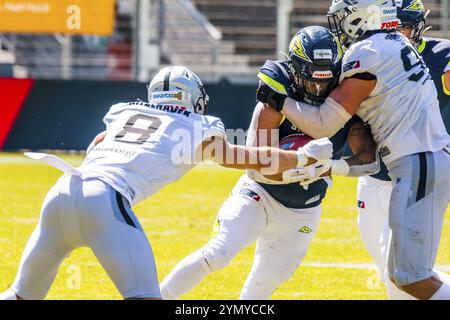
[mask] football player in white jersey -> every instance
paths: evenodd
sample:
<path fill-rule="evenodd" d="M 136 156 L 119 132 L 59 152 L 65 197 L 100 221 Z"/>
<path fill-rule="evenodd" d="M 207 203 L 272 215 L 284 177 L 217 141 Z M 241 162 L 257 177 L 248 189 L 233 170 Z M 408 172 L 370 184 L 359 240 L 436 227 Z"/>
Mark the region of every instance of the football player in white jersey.
<path fill-rule="evenodd" d="M 209 274 L 226 267 L 239 252 L 256 241 L 256 247 L 253 266 L 241 292 L 240 299 L 261 300 L 269 299 L 276 288 L 289 279 L 303 261 L 309 246 L 317 230 L 321 214 L 321 203 L 325 196 L 329 185 L 323 178 L 313 182 L 309 180 L 307 189 L 303 188 L 298 182 L 282 184 L 249 172 L 243 175 L 231 192 L 231 196 L 224 202 L 219 211 L 213 236 L 206 245 L 190 254 L 177 264 L 161 283 L 161 292 L 164 299 L 176 299 L 192 289 Z M 338 39 L 325 27 L 312 26 L 301 29 L 292 39 L 289 49 L 289 59 L 273 61 L 268 60 L 260 70 L 258 77 L 270 82 L 282 90 L 285 88 L 290 97 L 315 105 L 320 105 L 338 82 L 343 53 Z M 337 134 L 330 138 L 333 144 L 334 158 L 340 158 L 341 151 L 347 141 L 356 154 L 346 160 L 350 165 L 357 163 L 357 168 L 352 166 L 352 170 L 363 175 L 379 171 L 379 165 L 376 158 L 375 144 L 368 129 L 356 115 Z M 273 145 L 288 146 L 292 144 L 290 137 L 305 136 L 301 127 L 297 127 L 273 109 L 258 102 L 254 111 L 247 141 L 248 146 Z M 268 130 L 276 135 L 268 134 L 270 141 L 259 137 Z M 324 167 L 321 172 L 326 172 L 329 168 Z"/>
<path fill-rule="evenodd" d="M 204 158 L 211 159 L 226 167 L 278 172 L 331 158 L 333 146 L 329 140 L 312 141 L 296 152 L 270 148 L 253 148 L 232 145 L 226 142 L 224 127 L 220 119 L 205 115 L 208 98 L 200 79 L 186 67 L 172 66 L 163 69 L 155 76 L 149 86 L 149 103 L 139 102 L 123 103 L 112 106 L 104 119 L 106 131 L 96 137 L 80 167 L 74 168 L 55 156 L 43 154 L 29 154 L 33 158 L 41 159 L 66 172 L 49 192 L 44 202 L 39 223 L 26 246 L 15 281 L 9 290 L 0 295 L 0 300 L 41 299 L 45 297 L 55 277 L 61 262 L 77 247 L 90 247 L 124 298 L 129 299 L 161 299 L 153 254 L 150 244 L 131 207 L 154 194 L 165 185 L 177 180 Z"/>
<path fill-rule="evenodd" d="M 392 234 L 389 246 L 387 269 L 390 278 L 402 290 L 419 299 L 450 299 L 450 286 L 443 283 L 432 273 L 440 240 L 444 215 L 450 199 L 450 180 L 448 174 L 450 167 L 450 140 L 440 115 L 436 89 L 425 64 L 415 48 L 410 43 L 408 39 L 396 31 L 398 24 L 395 0 L 333 0 L 328 15 L 331 29 L 349 48 L 344 55 L 340 84 L 320 107 L 314 107 L 291 99 L 266 83 L 261 83 L 257 96 L 260 101 L 269 105 L 281 112 L 295 125 L 303 128 L 307 134 L 320 132 L 322 137 L 333 136 L 355 114 L 361 117 L 370 127 L 380 153 L 389 170 L 393 183 L 393 190 L 389 207 L 389 226 Z M 347 171 L 345 163 L 337 170 Z"/>
<path fill-rule="evenodd" d="M 358 206 L 358 226 L 367 249 L 375 261 L 382 279 L 386 286 L 387 298 L 391 300 L 415 299 L 410 295 L 399 289 L 387 278 L 385 273 L 387 248 L 389 239 L 388 212 L 390 198 L 392 190 L 392 184 L 386 167 L 383 163 L 380 172 L 372 176 L 359 177 L 357 190 Z M 437 90 L 440 108 L 443 115 L 450 104 L 450 95 L 446 95 L 446 86 L 450 88 L 450 40 L 423 38 L 423 34 L 427 28 L 425 19 L 427 14 L 421 0 L 397 0 L 398 10 L 398 18 L 401 24 L 398 29 L 415 45 L 429 69 Z M 444 272 L 434 269 L 434 275 L 440 279 L 443 283 L 450 284 L 450 276 Z M 447 85 L 445 78 L 449 80 Z"/>

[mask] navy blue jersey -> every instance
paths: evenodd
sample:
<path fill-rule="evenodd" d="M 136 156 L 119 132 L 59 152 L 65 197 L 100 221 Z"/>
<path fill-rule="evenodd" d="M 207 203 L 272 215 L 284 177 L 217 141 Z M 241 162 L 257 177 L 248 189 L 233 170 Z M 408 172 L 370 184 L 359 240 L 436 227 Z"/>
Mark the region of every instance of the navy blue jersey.
<path fill-rule="evenodd" d="M 295 209 L 310 208 L 319 205 L 326 194 L 328 184 L 323 180 L 319 180 L 309 185 L 308 190 L 305 190 L 299 183 L 295 183 L 284 185 L 272 185 L 259 183 L 271 196 L 286 207 Z M 303 100 L 294 89 L 291 81 L 289 67 L 286 61 L 278 60 L 280 61 L 267 61 L 264 67 L 266 74 L 270 74 L 271 79 L 283 85 L 287 90 L 289 97 L 301 102 Z M 358 116 L 354 116 L 346 125 L 346 126 L 330 139 L 333 143 L 334 157 L 336 160 L 342 156 L 344 146 L 347 140 L 349 130 L 355 123 L 363 121 Z M 302 131 L 298 129 L 287 119 L 283 119 L 279 127 L 279 138 L 280 140 L 288 135 L 302 133 Z"/>
<path fill-rule="evenodd" d="M 443 75 L 446 69 L 450 71 L 450 40 L 445 39 L 427 38 L 428 39 L 423 39 L 418 48 L 419 53 L 421 54 L 429 70 L 436 87 L 438 94 L 438 99 L 440 104 L 440 108 L 442 115 L 450 106 L 450 88 L 445 88 L 444 85 Z M 450 123 L 446 123 L 447 132 L 450 132 Z"/>
<path fill-rule="evenodd" d="M 443 75 L 450 63 L 450 40 L 432 38 L 422 39 L 422 43 L 418 46 L 418 50 L 430 71 L 430 74 L 435 84 L 438 94 L 439 105 L 447 131 L 450 133 L 450 92 L 444 86 Z M 380 180 L 389 181 L 391 180 L 388 174 L 388 170 L 382 161 L 380 172 L 372 177 Z"/>
<path fill-rule="evenodd" d="M 275 199 L 286 207 L 295 209 L 310 208 L 319 205 L 325 196 L 328 186 L 325 180 L 319 180 L 309 185 L 308 189 L 306 191 L 299 183 L 295 183 L 283 185 L 272 185 L 260 183 L 261 186 Z M 347 139 L 350 128 L 356 123 L 362 121 L 358 116 L 354 116 L 346 125 L 346 126 L 330 139 L 333 144 L 334 153 L 332 158 L 337 159 L 341 158 Z M 280 139 L 291 134 L 302 133 L 302 131 L 297 129 L 289 120 L 285 119 L 281 124 L 279 128 L 279 137 Z"/>

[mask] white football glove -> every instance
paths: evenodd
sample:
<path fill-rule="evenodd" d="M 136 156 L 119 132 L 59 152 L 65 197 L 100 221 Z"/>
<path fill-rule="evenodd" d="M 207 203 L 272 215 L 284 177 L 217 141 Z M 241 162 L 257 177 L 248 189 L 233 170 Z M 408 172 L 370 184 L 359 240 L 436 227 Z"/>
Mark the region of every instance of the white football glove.
<path fill-rule="evenodd" d="M 298 159 L 298 163 L 297 167 L 303 167 L 308 163 L 308 158 L 312 158 L 317 160 L 318 162 L 328 160 L 332 158 L 333 152 L 333 145 L 331 141 L 327 138 L 320 138 L 322 139 L 313 140 L 308 143 L 297 151 Z"/>
<path fill-rule="evenodd" d="M 290 183 L 292 183 L 293 182 L 288 182 L 282 181 L 272 180 L 266 177 L 259 172 L 258 171 L 249 169 L 248 171 L 247 169 L 247 174 L 249 178 L 257 182 L 273 185 L 282 185 Z"/>

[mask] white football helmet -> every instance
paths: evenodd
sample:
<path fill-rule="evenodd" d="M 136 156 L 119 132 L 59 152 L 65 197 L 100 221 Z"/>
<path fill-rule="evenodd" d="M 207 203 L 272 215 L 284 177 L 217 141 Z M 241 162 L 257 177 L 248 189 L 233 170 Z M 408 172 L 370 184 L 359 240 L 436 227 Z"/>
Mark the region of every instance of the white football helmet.
<path fill-rule="evenodd" d="M 181 66 L 170 66 L 162 69 L 155 75 L 148 87 L 148 97 L 149 103 L 160 104 L 168 104 L 181 105 L 199 114 L 206 114 L 209 98 L 199 77 L 188 68 Z"/>
<path fill-rule="evenodd" d="M 396 0 L 333 0 L 327 16 L 330 29 L 346 47 L 361 38 L 366 32 L 371 31 L 385 30 L 389 31 L 395 29 L 399 24 L 397 17 Z"/>

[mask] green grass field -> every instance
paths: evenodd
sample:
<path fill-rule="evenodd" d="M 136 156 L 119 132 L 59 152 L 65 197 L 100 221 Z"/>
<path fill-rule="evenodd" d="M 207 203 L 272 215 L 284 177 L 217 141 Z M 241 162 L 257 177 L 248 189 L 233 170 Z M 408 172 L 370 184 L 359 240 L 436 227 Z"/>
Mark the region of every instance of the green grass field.
<path fill-rule="evenodd" d="M 375 270 L 369 266 L 372 262 L 364 247 L 358 232 L 355 193 L 356 179 L 337 178 L 324 203 L 321 225 L 304 262 L 291 279 L 275 292 L 273 299 L 385 299 L 384 286 L 378 281 Z M 165 188 L 155 196 L 137 206 L 135 210 L 152 244 L 157 263 L 160 280 L 185 256 L 207 242 L 218 210 L 242 172 L 204 165 L 193 170 L 178 182 Z M 13 282 L 24 246 L 38 220 L 41 203 L 46 193 L 61 174 L 57 169 L 27 159 L 20 154 L 2 154 L 0 158 L 0 252 L 0 293 Z M 89 249 L 84 248 L 75 251 L 63 264 L 47 299 L 121 299 L 120 295 Z M 241 288 L 251 267 L 254 245 L 239 254 L 227 268 L 210 276 L 194 290 L 182 298 L 186 299 L 237 299 Z M 450 266 L 450 219 L 447 215 L 437 263 L 441 265 Z M 67 161 L 78 164 L 82 158 L 75 156 L 64 156 Z"/>

